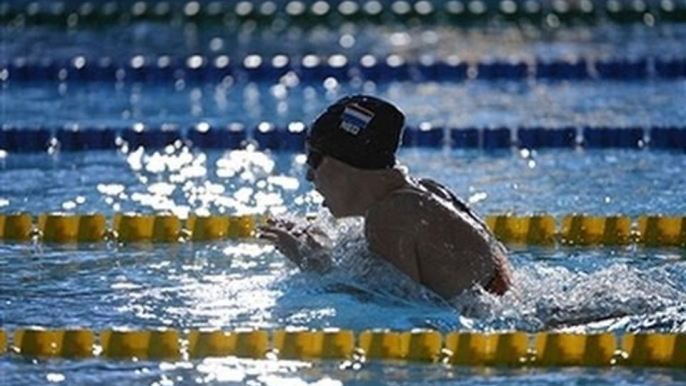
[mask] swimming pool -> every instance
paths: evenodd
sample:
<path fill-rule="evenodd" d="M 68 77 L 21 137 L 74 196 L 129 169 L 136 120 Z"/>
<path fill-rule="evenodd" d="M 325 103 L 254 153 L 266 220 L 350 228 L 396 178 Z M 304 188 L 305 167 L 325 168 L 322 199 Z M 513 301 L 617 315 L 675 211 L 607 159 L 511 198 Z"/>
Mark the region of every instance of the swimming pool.
<path fill-rule="evenodd" d="M 410 128 L 440 128 L 441 140 L 402 149 L 399 158 L 414 174 L 442 180 L 481 214 L 552 215 L 559 226 L 566 214 L 625 215 L 634 219 L 651 213 L 682 217 L 686 211 L 686 161 L 683 146 L 665 150 L 650 145 L 652 129 L 670 127 L 683 130 L 686 79 L 660 77 L 652 60 L 650 75 L 636 79 L 605 79 L 592 73 L 580 79 L 542 79 L 535 74 L 513 79 L 410 79 L 325 78 L 259 77 L 239 69 L 230 77 L 210 82 L 186 77 L 143 81 L 124 78 L 66 79 L 18 80 L 9 69 L 2 78 L 1 113 L 4 131 L 21 132 L 0 159 L 0 208 L 3 213 L 98 212 L 111 221 L 117 212 L 172 213 L 184 219 L 191 214 L 277 213 L 300 219 L 311 213 L 340 238 L 333 273 L 322 276 L 299 272 L 269 246 L 250 239 L 176 243 L 60 243 L 3 241 L 0 245 L 0 326 L 9 331 L 34 325 L 51 328 L 82 327 L 99 332 L 113 327 L 144 328 L 167 327 L 180 330 L 254 328 L 272 330 L 290 326 L 318 329 L 335 327 L 358 332 L 379 327 L 400 331 L 426 327 L 447 334 L 454 331 L 562 331 L 587 333 L 686 332 L 686 279 L 683 248 L 631 245 L 596 247 L 514 245 L 510 247 L 517 290 L 499 300 L 485 295 L 438 303 L 397 274 L 377 275 L 384 266 L 366 254 L 355 220 L 334 223 L 318 206 L 319 199 L 304 178 L 303 155 L 294 150 L 265 150 L 259 146 L 260 126 L 284 130 L 295 122 L 308 122 L 328 103 L 349 92 L 371 92 L 393 100 L 408 113 Z M 492 25 L 456 30 L 440 23 L 410 28 L 371 23 L 350 47 L 351 27 L 290 31 L 283 45 L 273 43 L 273 32 L 225 33 L 217 26 L 179 29 L 161 22 L 139 21 L 99 30 L 80 24 L 73 30 L 50 30 L 51 26 L 4 24 L 3 51 L 11 58 L 39 59 L 47 57 L 73 65 L 75 58 L 123 57 L 122 66 L 162 55 L 242 58 L 255 53 L 271 58 L 284 52 L 293 63 L 312 51 L 329 56 L 342 50 L 352 63 L 371 52 L 378 57 L 400 56 L 410 63 L 431 52 L 441 59 L 455 53 L 475 66 L 493 57 L 540 61 L 574 56 L 592 59 L 623 53 L 614 43 L 626 40 L 625 52 L 642 58 L 669 51 L 676 59 L 686 54 L 682 24 L 659 24 L 653 28 L 604 22 L 535 34 L 524 26 Z M 634 368 L 487 368 L 372 360 L 365 362 L 230 358 L 163 360 L 37 359 L 7 354 L 0 356 L 0 372 L 8 384 L 91 383 L 180 384 L 641 384 L 686 382 L 684 369 Z M 242 127 L 248 147 L 215 149 L 175 140 L 144 149 L 118 141 L 102 150 L 70 151 L 65 144 L 49 140 L 32 150 L 17 145 L 42 129 L 49 138 L 67 130 L 110 130 L 115 134 L 172 130 L 183 140 L 199 129 L 220 130 L 232 125 Z M 508 138 L 518 138 L 518 128 L 575 129 L 574 140 L 564 146 L 527 149 L 517 146 L 457 146 L 447 138 L 457 131 L 505 128 Z M 630 129 L 639 127 L 648 143 L 598 149 L 584 128 Z M 518 31 L 510 40 L 499 33 L 510 28 Z M 465 42 L 462 46 L 448 39 L 456 33 Z"/>

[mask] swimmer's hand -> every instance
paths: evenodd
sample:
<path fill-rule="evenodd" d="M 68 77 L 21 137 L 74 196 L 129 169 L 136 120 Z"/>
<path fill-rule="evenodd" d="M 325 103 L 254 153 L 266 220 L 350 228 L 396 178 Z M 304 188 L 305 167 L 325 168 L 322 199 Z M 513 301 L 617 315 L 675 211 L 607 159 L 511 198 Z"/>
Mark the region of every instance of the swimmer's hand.
<path fill-rule="evenodd" d="M 323 239 L 328 239 L 326 233 L 319 229 L 311 226 L 299 227 L 295 223 L 288 220 L 269 218 L 264 226 L 260 227 L 258 231 L 258 238 L 269 241 L 282 253 L 304 271 L 314 271 L 320 273 L 324 273 L 331 268 L 331 259 L 328 249 L 324 246 Z"/>

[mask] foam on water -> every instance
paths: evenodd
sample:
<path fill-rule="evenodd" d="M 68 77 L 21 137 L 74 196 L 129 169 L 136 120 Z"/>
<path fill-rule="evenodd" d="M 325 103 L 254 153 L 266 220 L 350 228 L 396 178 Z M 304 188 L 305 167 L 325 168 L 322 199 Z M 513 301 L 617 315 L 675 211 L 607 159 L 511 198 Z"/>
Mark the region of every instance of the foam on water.
<path fill-rule="evenodd" d="M 337 320 L 345 325 L 352 323 L 354 327 L 380 327 L 398 326 L 402 328 L 429 327 L 444 330 L 460 329 L 487 330 L 515 329 L 529 331 L 556 329 L 575 331 L 636 331 L 655 330 L 667 332 L 686 332 L 686 294 L 683 290 L 685 278 L 683 274 L 684 262 L 679 260 L 637 260 L 635 255 L 630 258 L 616 257 L 617 251 L 607 251 L 605 256 L 583 251 L 580 256 L 566 256 L 565 259 L 576 259 L 576 264 L 567 267 L 564 259 L 538 259 L 523 251 L 511 252 L 515 287 L 502 297 L 492 295 L 479 288 L 469 293 L 458 296 L 447 302 L 416 283 L 389 264 L 368 251 L 361 232 L 362 226 L 361 220 L 339 221 L 338 241 L 334 251 L 334 269 L 322 277 L 304 273 L 292 282 L 286 278 L 287 286 L 308 286 L 310 293 L 347 295 L 363 305 L 363 310 L 350 311 L 361 317 L 354 320 L 336 317 L 329 321 Z M 378 309 L 371 315 L 365 315 L 369 307 Z M 340 303 L 334 302 L 338 311 L 342 311 Z M 331 311 L 328 316 L 334 316 L 337 311 Z M 570 252 L 556 251 L 558 255 Z M 295 288 L 294 293 L 303 294 Z"/>
<path fill-rule="evenodd" d="M 683 278 L 679 278 L 676 267 L 662 265 L 646 268 L 627 262 L 618 262 L 591 272 L 557 265 L 544 261 L 515 259 L 514 279 L 515 289 L 502 298 L 487 294 L 460 300 L 456 303 L 467 308 L 477 321 L 475 328 L 509 328 L 533 331 L 554 328 L 576 328 L 584 331 L 599 330 L 635 330 L 656 329 L 673 332 L 685 330 L 684 317 L 676 314 L 673 320 L 663 320 L 660 325 L 645 323 L 645 316 L 661 314 L 672 315 L 675 308 L 685 309 L 686 295 L 681 289 Z M 683 266 L 681 262 L 671 264 Z"/>

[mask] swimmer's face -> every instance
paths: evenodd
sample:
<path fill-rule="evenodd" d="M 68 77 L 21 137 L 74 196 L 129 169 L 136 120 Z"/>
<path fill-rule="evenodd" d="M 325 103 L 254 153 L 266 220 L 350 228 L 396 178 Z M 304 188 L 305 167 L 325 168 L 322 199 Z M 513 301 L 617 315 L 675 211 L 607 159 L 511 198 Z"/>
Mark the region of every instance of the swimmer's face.
<path fill-rule="evenodd" d="M 345 175 L 344 164 L 313 149 L 309 149 L 307 159 L 307 166 L 306 179 L 314 184 L 315 189 L 323 196 L 324 200 L 323 205 L 328 208 L 335 217 L 340 217 L 349 215 L 346 210 L 346 203 L 347 187 L 343 176 Z"/>
<path fill-rule="evenodd" d="M 324 154 L 317 150 L 318 149 L 310 148 L 309 147 L 306 161 L 307 169 L 306 179 L 311 182 L 313 182 L 313 178 L 314 172 L 318 169 L 324 158 Z"/>

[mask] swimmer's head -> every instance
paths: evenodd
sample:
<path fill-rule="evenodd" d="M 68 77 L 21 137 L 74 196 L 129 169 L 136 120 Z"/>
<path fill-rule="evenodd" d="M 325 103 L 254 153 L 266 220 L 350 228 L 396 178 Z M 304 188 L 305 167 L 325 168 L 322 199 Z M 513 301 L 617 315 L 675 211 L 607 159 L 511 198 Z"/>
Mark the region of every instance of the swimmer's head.
<path fill-rule="evenodd" d="M 365 95 L 356 95 L 343 98 L 327 108 L 313 123 L 308 134 L 307 143 L 311 154 L 320 156 L 324 155 L 332 157 L 349 165 L 357 168 L 370 170 L 391 168 L 396 164 L 395 153 L 400 145 L 405 119 L 404 114 L 394 105 L 376 97 Z"/>

